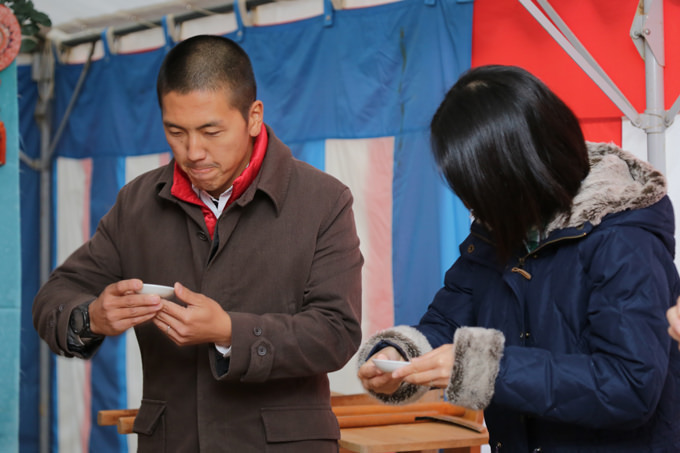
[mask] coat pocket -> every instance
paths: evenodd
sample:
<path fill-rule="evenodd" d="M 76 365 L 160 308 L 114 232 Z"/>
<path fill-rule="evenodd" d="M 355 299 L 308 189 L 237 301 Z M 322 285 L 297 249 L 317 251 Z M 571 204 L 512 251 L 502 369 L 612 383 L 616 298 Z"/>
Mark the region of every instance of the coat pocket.
<path fill-rule="evenodd" d="M 267 444 L 280 443 L 314 441 L 331 441 L 336 442 L 340 437 L 340 431 L 336 416 L 328 406 L 307 406 L 305 407 L 288 407 L 262 408 L 261 413 Z"/>
<path fill-rule="evenodd" d="M 138 434 L 138 444 L 140 452 L 165 452 L 165 443 L 166 435 L 164 414 L 166 409 L 166 402 L 146 399 L 143 399 L 138 413 L 133 426 L 133 431 Z"/>

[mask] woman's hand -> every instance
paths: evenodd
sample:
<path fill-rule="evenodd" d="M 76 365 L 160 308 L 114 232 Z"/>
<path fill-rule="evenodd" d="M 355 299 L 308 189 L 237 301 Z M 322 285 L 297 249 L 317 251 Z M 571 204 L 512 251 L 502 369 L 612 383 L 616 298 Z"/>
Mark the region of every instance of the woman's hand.
<path fill-rule="evenodd" d="M 392 379 L 397 380 L 402 380 L 411 384 L 428 386 L 429 387 L 446 388 L 450 383 L 454 362 L 454 344 L 446 344 L 435 349 L 421 356 L 412 358 L 409 365 L 399 368 L 392 373 Z"/>
<path fill-rule="evenodd" d="M 372 359 L 404 360 L 396 349 L 390 347 L 383 349 L 370 358 L 359 370 L 358 375 L 365 389 L 382 394 L 393 394 L 403 382 L 431 387 L 446 388 L 450 383 L 455 358 L 453 344 L 446 344 L 419 357 L 412 358 L 409 365 L 404 366 L 391 373 L 379 370 L 373 363 Z"/>
<path fill-rule="evenodd" d="M 669 324 L 668 331 L 671 337 L 677 341 L 680 341 L 680 299 L 679 297 L 677 304 L 670 308 L 667 312 L 667 317 Z"/>
<path fill-rule="evenodd" d="M 392 347 L 388 347 L 379 351 L 366 361 L 359 369 L 357 374 L 364 388 L 373 392 L 388 395 L 393 393 L 398 389 L 402 381 L 401 377 L 396 379 L 392 377 L 392 373 L 382 371 L 375 366 L 372 359 L 381 359 L 403 361 L 405 360 L 398 351 Z"/>

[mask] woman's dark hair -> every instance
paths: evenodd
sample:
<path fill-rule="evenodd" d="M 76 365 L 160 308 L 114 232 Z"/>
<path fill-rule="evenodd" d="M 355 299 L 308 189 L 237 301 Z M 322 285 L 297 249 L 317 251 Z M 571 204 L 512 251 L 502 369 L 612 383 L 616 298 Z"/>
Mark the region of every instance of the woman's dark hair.
<path fill-rule="evenodd" d="M 436 163 L 452 189 L 471 211 L 475 217 L 490 229 L 497 246 L 499 257 L 504 263 L 522 243 L 531 228 L 543 229 L 548 221 L 558 213 L 568 211 L 583 179 L 589 173 L 589 159 L 582 131 L 575 115 L 545 84 L 523 69 L 509 66 L 485 66 L 472 69 L 462 75 L 448 93 L 432 119 L 431 126 L 432 149 Z"/>
<path fill-rule="evenodd" d="M 157 81 L 157 93 L 159 105 L 162 109 L 162 97 L 172 91 L 184 94 L 194 91 L 216 91 L 226 88 L 230 90 L 230 105 L 239 110 L 246 120 L 251 106 L 256 99 L 256 83 L 251 63 L 249 57 L 241 47 L 230 39 L 218 36 L 208 35 L 199 35 L 185 40 L 177 44 L 166 56 L 161 66 Z"/>

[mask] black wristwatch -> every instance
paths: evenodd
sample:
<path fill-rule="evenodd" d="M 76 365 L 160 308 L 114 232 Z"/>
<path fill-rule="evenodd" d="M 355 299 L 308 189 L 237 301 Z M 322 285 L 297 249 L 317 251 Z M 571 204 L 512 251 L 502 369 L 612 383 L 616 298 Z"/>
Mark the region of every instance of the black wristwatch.
<path fill-rule="evenodd" d="M 75 335 L 80 338 L 92 338 L 99 337 L 99 335 L 93 334 L 90 329 L 89 304 L 83 304 L 74 308 L 71 314 L 69 322 L 70 327 Z"/>

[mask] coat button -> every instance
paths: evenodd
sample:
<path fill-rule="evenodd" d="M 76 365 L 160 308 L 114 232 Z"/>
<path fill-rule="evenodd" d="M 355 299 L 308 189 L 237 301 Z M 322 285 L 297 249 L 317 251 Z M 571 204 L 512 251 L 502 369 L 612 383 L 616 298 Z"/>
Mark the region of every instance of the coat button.
<path fill-rule="evenodd" d="M 65 308 L 63 304 L 60 304 L 58 308 L 59 313 L 60 312 L 63 312 L 64 308 Z"/>
<path fill-rule="evenodd" d="M 202 231 L 199 231 L 197 234 L 199 239 L 204 241 L 208 241 L 208 237 L 206 233 Z"/>
<path fill-rule="evenodd" d="M 261 336 L 262 332 L 262 329 L 260 327 L 257 327 L 253 328 L 253 334 L 256 336 Z"/>
<path fill-rule="evenodd" d="M 474 244 L 470 244 L 467 249 L 468 254 L 469 253 L 472 253 L 474 250 L 475 249 Z"/>
<path fill-rule="evenodd" d="M 267 354 L 267 349 L 265 346 L 261 345 L 262 346 L 258 346 L 257 350 L 257 354 L 260 356 L 263 356 Z"/>

